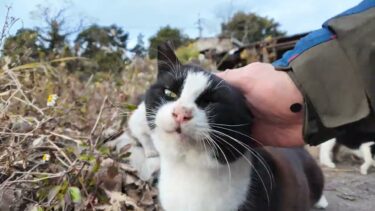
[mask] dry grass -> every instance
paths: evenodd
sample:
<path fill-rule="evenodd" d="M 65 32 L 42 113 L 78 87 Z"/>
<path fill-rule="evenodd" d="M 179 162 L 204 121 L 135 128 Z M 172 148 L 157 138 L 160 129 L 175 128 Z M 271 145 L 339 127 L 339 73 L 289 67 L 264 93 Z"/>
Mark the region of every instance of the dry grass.
<path fill-rule="evenodd" d="M 9 68 L 11 62 L 8 58 L 1 62 L 0 75 L 0 210 L 125 210 L 153 210 L 158 208 L 155 202 L 156 191 L 150 184 L 140 181 L 133 170 L 125 163 L 128 155 L 125 148 L 122 152 L 117 153 L 105 146 L 105 142 L 111 140 L 121 133 L 126 122 L 127 114 L 134 108 L 133 103 L 137 101 L 137 97 L 153 79 L 155 75 L 155 63 L 148 61 L 136 60 L 124 70 L 121 76 L 103 74 L 90 77 L 88 81 L 80 81 L 75 74 L 68 73 L 65 67 L 66 63 L 77 58 L 68 58 L 44 63 L 37 63 Z M 58 98 L 53 106 L 47 106 L 47 100 L 51 94 L 56 94 Z"/>

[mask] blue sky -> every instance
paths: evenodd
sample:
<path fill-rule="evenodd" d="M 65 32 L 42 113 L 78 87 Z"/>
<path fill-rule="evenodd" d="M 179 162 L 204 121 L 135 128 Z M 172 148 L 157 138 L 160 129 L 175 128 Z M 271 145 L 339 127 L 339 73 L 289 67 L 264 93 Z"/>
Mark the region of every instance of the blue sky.
<path fill-rule="evenodd" d="M 74 22 L 81 18 L 85 19 L 87 23 L 96 23 L 100 25 L 105 25 L 116 24 L 122 27 L 130 33 L 130 46 L 134 45 L 138 34 L 142 32 L 146 40 L 151 36 L 162 26 L 169 25 L 181 29 L 191 37 L 198 37 L 197 22 L 199 15 L 202 20 L 203 30 L 203 36 L 208 37 L 220 33 L 220 23 L 238 10 L 255 12 L 261 15 L 273 18 L 281 24 L 281 29 L 285 31 L 289 34 L 304 32 L 319 28 L 322 22 L 331 17 L 359 3 L 361 0 L 264 0 L 260 1 L 252 0 L 143 0 L 59 0 L 0 0 L 0 27 L 3 23 L 6 9 L 5 5 L 12 5 L 11 15 L 21 19 L 13 28 L 12 33 L 22 27 L 32 27 L 41 25 L 41 21 L 31 15 L 31 12 L 36 10 L 38 4 L 45 5 L 49 5 L 54 9 L 68 7 L 69 20 L 74 26 Z"/>

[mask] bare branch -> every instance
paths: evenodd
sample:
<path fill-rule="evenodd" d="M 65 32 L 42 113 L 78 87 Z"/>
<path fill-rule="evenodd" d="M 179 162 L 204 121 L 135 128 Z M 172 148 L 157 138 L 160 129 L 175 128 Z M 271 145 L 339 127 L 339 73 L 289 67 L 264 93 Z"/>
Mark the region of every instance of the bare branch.
<path fill-rule="evenodd" d="M 19 21 L 19 18 L 17 18 L 10 16 L 11 6 L 6 6 L 6 11 L 7 11 L 5 16 L 5 20 L 1 31 L 0 38 L 0 46 L 2 46 L 3 41 L 9 32 L 9 31 L 16 22 Z"/>
<path fill-rule="evenodd" d="M 49 143 L 63 156 L 69 163 L 69 165 L 72 165 L 72 162 L 63 150 L 50 140 L 48 139 L 47 138 L 48 143 Z"/>
<path fill-rule="evenodd" d="M 99 114 L 98 114 L 94 127 L 92 129 L 90 134 L 93 135 L 96 129 L 102 114 L 104 107 L 105 104 L 107 100 L 108 96 L 105 96 L 105 97 L 102 103 Z"/>

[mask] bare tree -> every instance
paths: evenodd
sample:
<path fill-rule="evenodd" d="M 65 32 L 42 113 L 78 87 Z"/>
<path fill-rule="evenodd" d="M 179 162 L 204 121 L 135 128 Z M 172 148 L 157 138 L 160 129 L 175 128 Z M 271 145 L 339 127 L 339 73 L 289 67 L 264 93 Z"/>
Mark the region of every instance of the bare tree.
<path fill-rule="evenodd" d="M 39 36 L 41 40 L 46 46 L 45 46 L 48 51 L 55 51 L 59 52 L 64 49 L 68 40 L 68 37 L 73 34 L 77 33 L 83 29 L 84 25 L 84 20 L 80 19 L 76 25 L 74 26 L 67 24 L 75 21 L 68 20 L 68 15 L 66 14 L 69 9 L 69 6 L 63 8 L 56 11 L 53 11 L 50 6 L 46 6 L 38 5 L 37 10 L 33 12 L 33 15 L 42 20 L 45 25 L 41 27 L 37 27 L 37 31 L 39 32 Z"/>
<path fill-rule="evenodd" d="M 5 18 L 2 29 L 0 35 L 0 47 L 2 46 L 3 42 L 3 41 L 9 33 L 10 30 L 14 24 L 18 21 L 19 21 L 19 18 L 16 18 L 10 15 L 11 7 L 12 6 L 6 6 L 6 13 Z"/>

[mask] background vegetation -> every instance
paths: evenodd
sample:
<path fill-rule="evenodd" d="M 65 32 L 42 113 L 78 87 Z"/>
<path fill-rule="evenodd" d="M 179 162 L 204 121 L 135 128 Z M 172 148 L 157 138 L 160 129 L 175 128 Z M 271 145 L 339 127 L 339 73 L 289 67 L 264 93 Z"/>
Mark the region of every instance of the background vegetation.
<path fill-rule="evenodd" d="M 129 34 L 122 28 L 115 25 L 103 26 L 94 24 L 87 26 L 80 22 L 74 26 L 68 23 L 64 9 L 53 14 L 49 8 L 39 7 L 37 13 L 44 24 L 36 28 L 21 28 L 14 35 L 6 36 L 9 29 L 17 20 L 8 14 L 0 38 L 1 55 L 0 63 L 0 210 L 158 210 L 159 206 L 156 202 L 157 193 L 150 180 L 146 182 L 139 180 L 136 174 L 126 162 L 128 146 L 119 151 L 113 150 L 108 143 L 116 138 L 124 131 L 128 114 L 133 110 L 141 95 L 155 77 L 156 72 L 155 51 L 157 45 L 171 39 L 177 49 L 177 55 L 185 62 L 198 58 L 199 54 L 197 48 L 193 45 L 194 39 L 187 36 L 179 29 L 168 26 L 162 27 L 149 40 L 149 47 L 145 46 L 143 34 L 138 35 L 138 42 L 133 48 L 128 47 Z M 230 20 L 222 25 L 222 35 L 236 38 L 246 43 L 261 40 L 269 35 L 274 36 L 282 35 L 275 21 L 252 13 L 238 13 Z"/>

